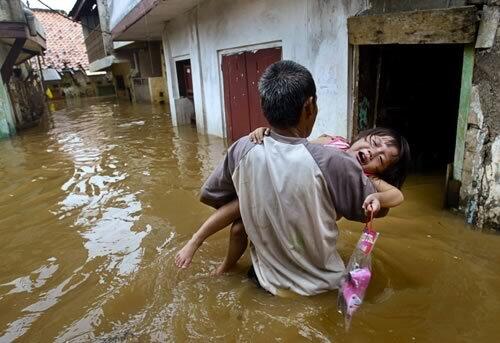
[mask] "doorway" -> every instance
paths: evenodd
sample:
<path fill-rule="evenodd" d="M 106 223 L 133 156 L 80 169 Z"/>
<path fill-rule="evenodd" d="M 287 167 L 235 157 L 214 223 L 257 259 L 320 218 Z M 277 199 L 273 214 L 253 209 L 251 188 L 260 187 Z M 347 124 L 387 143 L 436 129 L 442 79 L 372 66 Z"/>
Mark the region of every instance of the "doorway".
<path fill-rule="evenodd" d="M 176 64 L 177 78 L 178 80 L 179 94 L 181 97 L 185 97 L 193 99 L 193 91 L 192 76 L 190 58 L 185 60 L 177 61 Z"/>
<path fill-rule="evenodd" d="M 256 128 L 269 125 L 261 109 L 260 98 L 258 91 L 258 82 L 262 74 L 268 66 L 282 59 L 282 51 L 280 47 L 240 52 L 222 56 L 222 70 L 224 86 L 224 99 L 227 128 L 227 136 L 232 142 L 246 135 Z"/>
<path fill-rule="evenodd" d="M 191 125 L 196 126 L 196 120 L 194 106 L 194 98 L 192 76 L 191 62 L 190 59 L 186 59 L 182 60 L 176 61 L 176 69 L 178 85 L 179 99 L 176 101 L 177 115 L 184 118 L 186 123 L 191 123 Z"/>
<path fill-rule="evenodd" d="M 420 173 L 446 169 L 447 164 L 452 163 L 454 158 L 464 47 L 459 44 L 438 44 L 414 45 L 371 45 L 359 46 L 359 68 L 357 96 L 357 115 L 354 119 L 354 136 L 359 131 L 376 126 L 393 128 L 406 137 L 410 145 L 412 156 L 413 171 Z"/>

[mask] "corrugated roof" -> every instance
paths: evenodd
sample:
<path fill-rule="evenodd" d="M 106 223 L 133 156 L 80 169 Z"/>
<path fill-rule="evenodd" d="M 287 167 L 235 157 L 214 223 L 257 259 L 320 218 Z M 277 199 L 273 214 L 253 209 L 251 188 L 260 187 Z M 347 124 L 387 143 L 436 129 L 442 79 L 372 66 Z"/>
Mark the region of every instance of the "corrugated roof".
<path fill-rule="evenodd" d="M 61 77 L 57 70 L 52 68 L 47 68 L 49 69 L 44 69 L 42 70 L 43 78 L 44 81 L 57 81 L 61 80 Z"/>

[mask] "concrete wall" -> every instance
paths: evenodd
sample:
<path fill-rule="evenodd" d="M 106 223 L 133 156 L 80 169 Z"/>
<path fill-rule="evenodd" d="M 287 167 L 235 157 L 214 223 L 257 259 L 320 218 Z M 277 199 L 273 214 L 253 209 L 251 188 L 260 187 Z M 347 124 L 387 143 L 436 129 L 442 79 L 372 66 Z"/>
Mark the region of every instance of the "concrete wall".
<path fill-rule="evenodd" d="M 149 91 L 151 98 L 151 102 L 156 103 L 164 103 L 168 102 L 168 97 L 167 92 L 165 87 L 166 85 L 165 80 L 163 76 L 159 77 L 150 77 L 149 80 Z"/>
<path fill-rule="evenodd" d="M 112 38 L 110 33 L 110 14 L 107 2 L 109 0 L 96 0 L 99 14 L 100 29 L 103 31 L 102 34 L 103 43 L 104 45 L 105 55 L 111 55 L 113 52 L 113 43 Z"/>
<path fill-rule="evenodd" d="M 149 83 L 148 78 L 134 78 L 132 79 L 133 89 L 133 93 L 134 101 L 137 102 L 151 102 L 151 97 L 149 87 Z"/>
<path fill-rule="evenodd" d="M 130 65 L 127 61 L 127 63 L 117 63 L 112 65 L 111 70 L 114 78 L 115 90 L 116 96 L 121 99 L 125 99 L 130 100 L 131 94 L 133 88 L 131 79 L 130 74 Z M 122 76 L 124 81 L 125 87 L 124 91 L 118 88 L 118 84 L 116 80 L 116 76 Z"/>
<path fill-rule="evenodd" d="M 219 136 L 225 135 L 225 124 L 220 59 L 220 53 L 234 49 L 245 49 L 250 50 L 270 44 L 281 46 L 284 59 L 290 59 L 302 64 L 310 69 L 317 83 L 319 112 L 318 118 L 312 136 L 325 132 L 347 135 L 348 127 L 348 47 L 346 18 L 362 10 L 365 1 L 354 1 L 314 0 L 305 2 L 300 0 L 239 0 L 235 1 L 223 0 L 207 0 L 192 11 L 167 23 L 163 37 L 164 51 L 167 62 L 167 81 L 174 124 L 176 123 L 175 102 L 179 97 L 175 67 L 175 61 L 179 59 L 190 58 L 192 67 L 194 98 L 197 126 L 200 131 Z"/>
<path fill-rule="evenodd" d="M 165 89 L 165 79 L 161 76 L 159 77 L 154 77 L 132 78 L 134 101 L 139 102 L 164 103 L 168 102 L 168 98 L 167 93 Z"/>
<path fill-rule="evenodd" d="M 0 3 L 0 21 L 10 21 L 25 22 L 25 18 L 24 14 L 20 0 L 2 0 Z"/>
<path fill-rule="evenodd" d="M 162 75 L 161 64 L 161 44 L 157 42 L 146 43 L 145 48 L 137 49 L 137 60 L 138 58 L 140 77 L 157 77 Z"/>

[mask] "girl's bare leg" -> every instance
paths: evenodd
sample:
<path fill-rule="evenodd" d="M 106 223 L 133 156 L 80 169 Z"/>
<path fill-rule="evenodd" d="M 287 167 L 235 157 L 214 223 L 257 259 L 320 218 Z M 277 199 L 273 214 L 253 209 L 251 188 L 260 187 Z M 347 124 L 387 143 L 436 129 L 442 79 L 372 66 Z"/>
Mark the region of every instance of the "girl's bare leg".
<path fill-rule="evenodd" d="M 243 223 L 242 223 L 241 219 L 234 221 L 230 231 L 230 236 L 229 245 L 226 257 L 219 267 L 211 274 L 214 275 L 220 275 L 228 271 L 235 266 L 237 262 L 241 257 L 244 253 L 246 249 L 248 244 L 248 240 Z"/>
<path fill-rule="evenodd" d="M 199 248 L 206 238 L 221 230 L 237 220 L 240 216 L 238 200 L 236 199 L 221 207 L 208 218 L 194 235 L 176 255 L 175 258 L 175 263 L 178 268 L 187 268 L 191 263 L 193 257 L 198 248 Z"/>

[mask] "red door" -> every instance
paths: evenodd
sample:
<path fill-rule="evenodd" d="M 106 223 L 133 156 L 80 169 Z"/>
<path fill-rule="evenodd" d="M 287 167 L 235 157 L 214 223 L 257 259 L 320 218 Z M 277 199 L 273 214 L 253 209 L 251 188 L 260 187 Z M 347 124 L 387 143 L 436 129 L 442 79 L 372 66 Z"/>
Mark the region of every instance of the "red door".
<path fill-rule="evenodd" d="M 234 141 L 243 136 L 247 135 L 250 131 L 262 126 L 269 126 L 262 112 L 260 104 L 260 98 L 258 92 L 258 82 L 262 74 L 269 65 L 277 61 L 281 60 L 281 48 L 271 48 L 253 51 L 249 51 L 231 55 L 224 55 L 222 59 L 222 67 L 224 83 L 224 99 L 225 103 L 226 119 L 228 127 L 228 136 L 230 140 Z"/>

